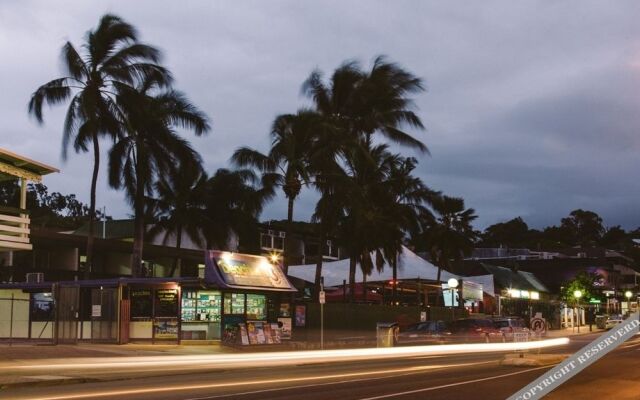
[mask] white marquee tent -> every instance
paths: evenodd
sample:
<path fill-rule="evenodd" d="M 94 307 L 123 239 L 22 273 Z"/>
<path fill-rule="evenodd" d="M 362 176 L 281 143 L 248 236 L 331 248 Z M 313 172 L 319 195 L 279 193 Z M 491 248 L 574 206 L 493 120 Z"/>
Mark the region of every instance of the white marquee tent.
<path fill-rule="evenodd" d="M 397 276 L 398 280 L 413 280 L 418 279 L 435 281 L 437 277 L 437 267 L 417 255 L 407 248 L 403 246 L 401 255 L 399 255 Z M 323 263 L 322 270 L 325 286 L 329 287 L 342 285 L 345 279 L 348 283 L 350 259 L 344 259 L 336 261 Z M 309 282 L 314 282 L 316 266 L 315 264 L 289 266 L 289 275 Z M 367 282 L 377 282 L 388 281 L 392 279 L 392 267 L 385 261 L 382 272 L 378 272 L 374 269 L 371 275 L 367 277 Z M 458 278 L 460 277 L 447 271 L 441 270 L 441 281 L 444 282 L 451 278 Z M 363 282 L 363 275 L 359 265 L 356 268 L 356 283 Z M 373 253 L 371 257 L 376 257 Z"/>

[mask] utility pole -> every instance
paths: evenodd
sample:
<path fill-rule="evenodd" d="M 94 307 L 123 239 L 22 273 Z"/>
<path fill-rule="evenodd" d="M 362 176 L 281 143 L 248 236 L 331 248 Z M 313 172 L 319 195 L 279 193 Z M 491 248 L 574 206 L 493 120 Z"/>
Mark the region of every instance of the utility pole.
<path fill-rule="evenodd" d="M 321 277 L 320 282 L 319 302 L 320 304 L 320 319 L 321 317 L 320 326 L 320 345 L 322 351 L 324 348 L 324 305 L 326 298 L 325 300 L 324 283 L 324 277 Z"/>

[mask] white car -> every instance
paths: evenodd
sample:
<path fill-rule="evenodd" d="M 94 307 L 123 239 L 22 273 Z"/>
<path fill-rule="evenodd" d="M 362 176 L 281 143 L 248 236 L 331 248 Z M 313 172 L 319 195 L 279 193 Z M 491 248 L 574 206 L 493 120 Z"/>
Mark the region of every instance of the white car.
<path fill-rule="evenodd" d="M 612 315 L 607 318 L 607 319 L 605 323 L 605 329 L 611 329 L 623 321 L 622 315 Z"/>

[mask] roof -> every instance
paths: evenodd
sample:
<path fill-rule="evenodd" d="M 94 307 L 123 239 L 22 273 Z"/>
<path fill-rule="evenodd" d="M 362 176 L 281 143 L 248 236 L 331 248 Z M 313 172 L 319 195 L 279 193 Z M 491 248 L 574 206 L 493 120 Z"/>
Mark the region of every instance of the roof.
<path fill-rule="evenodd" d="M 403 246 L 403 250 L 399 257 L 397 276 L 398 280 L 410 280 L 419 279 L 436 281 L 438 268 Z M 349 280 L 349 273 L 350 259 L 344 259 L 332 262 L 323 263 L 322 272 L 324 279 L 325 286 L 329 287 L 334 286 L 342 285 L 343 280 Z M 304 265 L 289 266 L 288 275 L 310 282 L 314 282 L 315 278 L 316 263 Z M 382 272 L 374 270 L 371 275 L 367 277 L 367 282 L 378 282 L 392 280 L 392 268 L 385 260 Z M 440 280 L 444 282 L 451 278 L 458 278 L 460 277 L 442 269 Z M 356 283 L 363 282 L 363 275 L 358 263 L 356 270 Z M 375 257 L 374 252 L 371 257 Z"/>
<path fill-rule="evenodd" d="M 105 224 L 103 221 L 96 221 L 94 224 L 94 236 L 102 237 L 103 224 L 104 224 L 105 234 L 105 238 L 110 239 L 129 239 L 134 237 L 134 219 L 123 219 L 121 220 L 107 220 Z M 90 224 L 86 223 L 72 233 L 74 234 L 79 235 L 88 235 L 88 225 Z"/>
<path fill-rule="evenodd" d="M 0 180 L 4 180 L 10 177 L 18 177 L 36 181 L 40 181 L 41 176 L 60 171 L 56 168 L 17 154 L 2 148 L 0 148 Z"/>
<path fill-rule="evenodd" d="M 491 274 L 494 276 L 494 280 L 497 286 L 504 289 L 513 288 L 521 290 L 531 290 L 541 292 L 549 292 L 549 289 L 538 279 L 532 273 L 523 271 L 515 271 L 509 268 L 491 265 L 483 263 L 481 265 Z"/>

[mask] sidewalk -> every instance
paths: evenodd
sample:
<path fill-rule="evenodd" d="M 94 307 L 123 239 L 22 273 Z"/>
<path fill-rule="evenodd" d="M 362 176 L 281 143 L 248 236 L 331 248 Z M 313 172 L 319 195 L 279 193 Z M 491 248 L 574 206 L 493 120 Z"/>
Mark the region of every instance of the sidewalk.
<path fill-rule="evenodd" d="M 546 336 L 542 337 L 545 338 L 570 337 L 574 336 L 605 332 L 605 329 L 597 328 L 594 324 L 591 331 L 590 332 L 589 325 L 579 327 L 579 333 L 577 328 L 566 328 L 555 330 L 550 330 L 546 332 Z"/>

